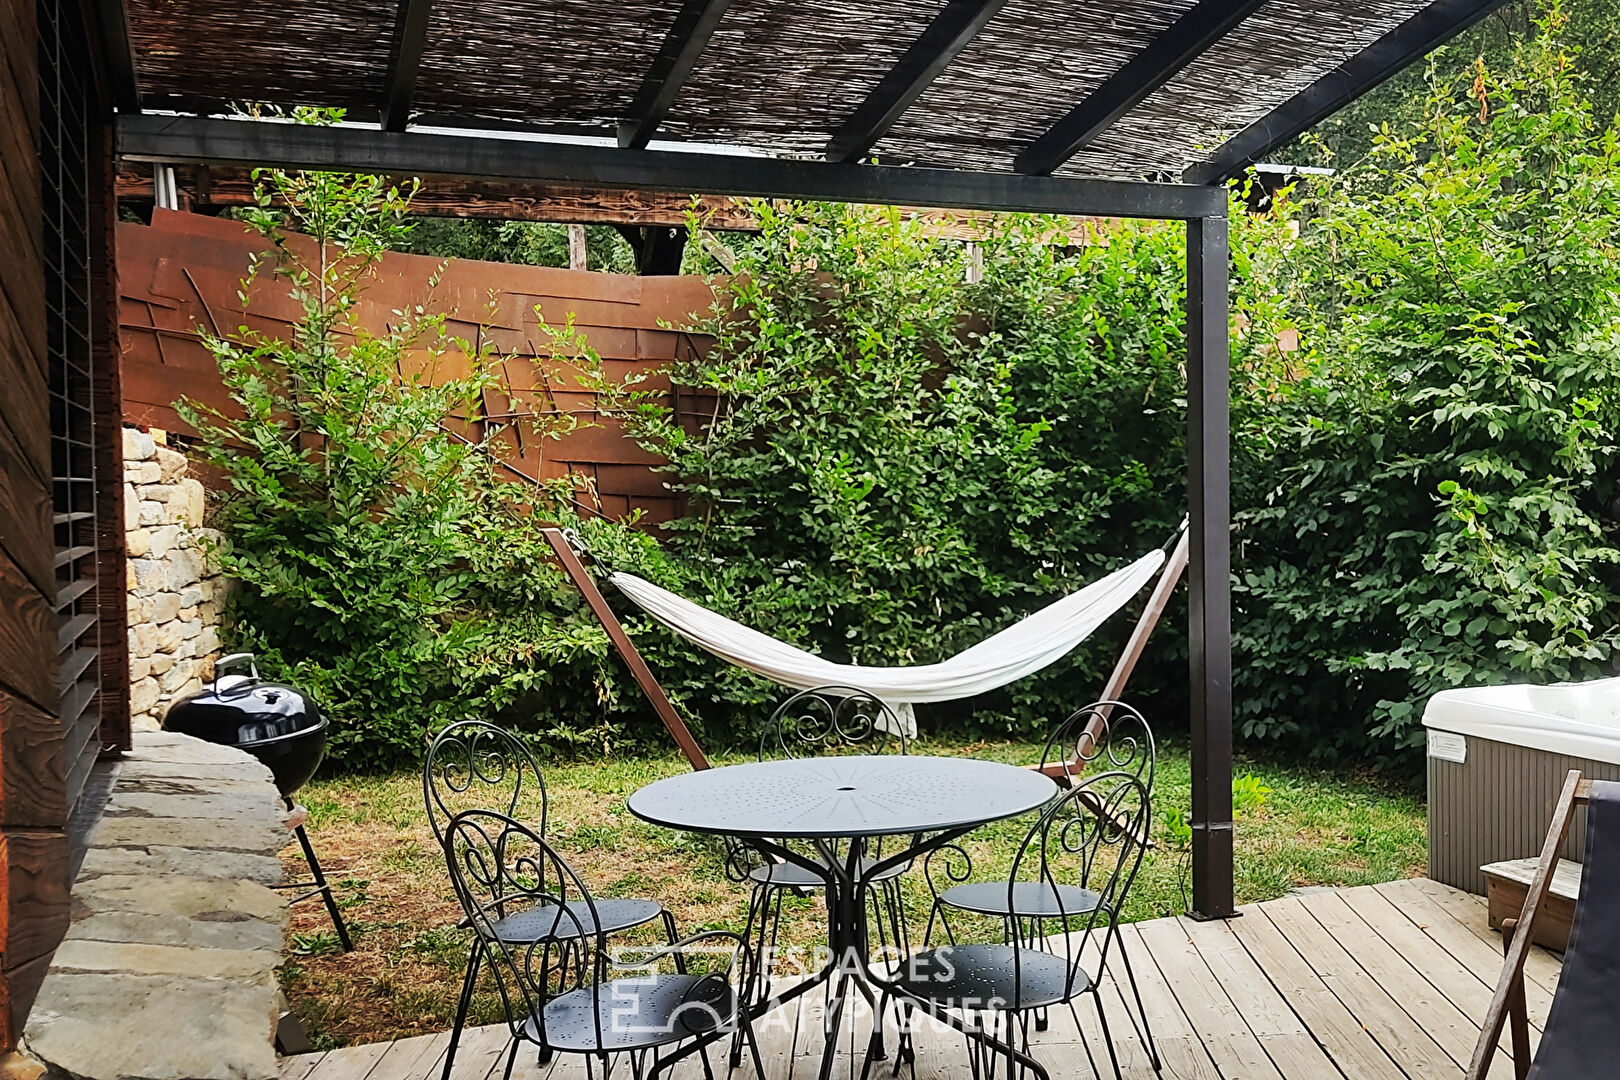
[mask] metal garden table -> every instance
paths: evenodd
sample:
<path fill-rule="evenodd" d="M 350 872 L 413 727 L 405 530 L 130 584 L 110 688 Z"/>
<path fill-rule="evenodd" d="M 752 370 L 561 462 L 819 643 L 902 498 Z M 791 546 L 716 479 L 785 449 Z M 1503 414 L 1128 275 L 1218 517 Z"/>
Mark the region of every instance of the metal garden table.
<path fill-rule="evenodd" d="M 866 889 L 882 876 L 987 823 L 1024 814 L 1045 804 L 1057 791 L 1054 781 L 1032 770 L 974 759 L 894 755 L 823 757 L 750 763 L 683 774 L 653 783 L 629 796 L 628 809 L 647 822 L 683 831 L 735 837 L 769 859 L 791 862 L 825 881 L 830 961 L 818 972 L 786 992 L 754 1005 L 755 1018 L 821 985 L 833 983 L 819 1078 L 829 1079 L 845 1002 L 853 988 L 875 1006 L 883 989 L 969 1036 L 1019 1060 L 1043 1080 L 1048 1072 L 1035 1060 L 945 1009 L 914 997 L 870 966 Z M 869 857 L 881 837 L 904 837 L 902 848 Z"/>

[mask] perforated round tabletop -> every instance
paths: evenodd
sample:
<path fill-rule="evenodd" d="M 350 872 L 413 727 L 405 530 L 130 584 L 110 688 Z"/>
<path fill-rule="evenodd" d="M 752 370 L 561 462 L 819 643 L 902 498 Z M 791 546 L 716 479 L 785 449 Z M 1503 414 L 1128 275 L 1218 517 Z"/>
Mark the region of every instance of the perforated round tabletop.
<path fill-rule="evenodd" d="M 628 809 L 644 820 L 684 831 L 741 836 L 806 839 L 872 836 L 940 831 L 1013 817 L 1043 805 L 1056 792 L 1055 782 L 1036 771 L 974 759 L 896 755 L 829 757 L 749 763 L 682 774 L 656 782 L 630 795 Z"/>

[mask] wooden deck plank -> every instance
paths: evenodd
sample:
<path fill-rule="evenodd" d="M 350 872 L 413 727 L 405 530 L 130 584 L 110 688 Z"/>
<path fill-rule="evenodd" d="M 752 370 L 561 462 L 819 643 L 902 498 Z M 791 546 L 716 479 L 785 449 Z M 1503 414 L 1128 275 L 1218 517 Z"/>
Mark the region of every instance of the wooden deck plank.
<path fill-rule="evenodd" d="M 1414 878 L 1377 887 L 1395 902 L 1422 903 L 1444 912 L 1493 949 L 1500 958 L 1502 954 L 1501 935 L 1489 927 L 1486 903 L 1483 897 L 1478 897 L 1425 878 Z M 1527 979 L 1538 983 L 1550 993 L 1555 992 L 1562 963 L 1551 953 L 1539 946 L 1530 950 L 1524 970 Z"/>
<path fill-rule="evenodd" d="M 1238 940 L 1309 1029 L 1337 1066 L 1350 1077 L 1368 1080 L 1404 1080 L 1405 1073 L 1353 1013 L 1264 912 L 1254 908 L 1243 917 L 1226 924 L 1229 932 Z"/>
<path fill-rule="evenodd" d="M 437 1078 L 449 1040 L 447 1031 L 393 1041 L 370 1073 L 369 1080 L 423 1080 L 428 1077 Z"/>
<path fill-rule="evenodd" d="M 307 1080 L 308 1075 L 319 1063 L 326 1053 L 322 1051 L 282 1057 L 278 1062 L 278 1080 Z"/>
<path fill-rule="evenodd" d="M 499 1075 L 498 1070 L 504 1069 L 504 1056 L 510 1041 L 510 1031 L 504 1023 L 465 1029 L 460 1040 L 451 1073 L 451 1080 L 486 1080 L 493 1073 Z M 431 1076 L 424 1076 L 422 1080 L 437 1080 L 442 1066 L 442 1059 Z"/>
<path fill-rule="evenodd" d="M 1263 1080 L 1280 1080 L 1283 1076 L 1247 1022 L 1247 1017 L 1230 999 L 1177 919 L 1158 919 L 1133 926 L 1168 980 L 1171 989 L 1221 1074 Z"/>
<path fill-rule="evenodd" d="M 1337 891 L 1320 891 L 1301 897 L 1302 905 L 1425 1032 L 1453 1058 L 1459 1069 L 1467 1068 L 1479 1035 L 1480 1021 L 1472 1018 L 1441 992 L 1434 982 L 1408 960 L 1349 907 Z M 1490 1080 L 1513 1080 L 1511 1057 L 1496 1058 L 1487 1074 Z M 1427 965 L 1427 958 L 1418 961 Z"/>
<path fill-rule="evenodd" d="M 1420 910 L 1399 907 L 1372 885 L 1342 891 L 1341 899 L 1405 957 L 1421 957 L 1420 971 L 1465 1014 L 1476 1021 L 1484 1016 L 1503 962 L 1501 956 L 1443 912 L 1431 916 Z M 1543 1028 L 1551 997 L 1541 986 L 1527 982 L 1526 997 L 1533 1037 Z"/>
<path fill-rule="evenodd" d="M 1418 970 L 1348 907 L 1336 891 L 1322 891 L 1300 896 L 1299 903 L 1416 1023 L 1464 1069 L 1469 1062 L 1479 1035 L 1480 1022 L 1469 1018 L 1449 1000 Z"/>
<path fill-rule="evenodd" d="M 1062 1006 L 1050 1012 L 1050 1030 L 1031 1033 L 1034 1052 L 1058 1080 L 1113 1076 L 1097 1008 L 1100 1002 L 1124 1080 L 1455 1080 L 1470 1051 L 1501 962 L 1499 935 L 1487 928 L 1484 901 L 1433 882 L 1417 880 L 1305 894 L 1245 907 L 1239 919 L 1207 924 L 1174 917 L 1124 926 L 1097 995 L 1077 1000 L 1078 1017 Z M 448 1035 L 441 1034 L 282 1059 L 277 1080 L 437 1080 Z M 812 992 L 761 1027 L 766 1080 L 814 1080 L 821 1050 L 821 995 Z M 962 1036 L 919 1015 L 916 1022 L 917 1080 L 959 1080 L 969 1072 Z M 504 1025 L 466 1030 L 451 1080 L 499 1080 L 508 1034 Z M 850 1016 L 833 1065 L 839 1079 L 859 1077 L 871 1021 L 863 1002 Z M 1559 971 L 1559 959 L 1538 948 L 1526 989 L 1535 1037 L 1543 1023 Z M 588 1080 L 583 1058 L 561 1054 L 545 1067 L 527 1050 L 519 1053 L 512 1080 Z M 1130 955 L 1165 1067 L 1156 1074 L 1137 1026 L 1123 962 Z M 874 1066 L 871 1080 L 887 1080 L 898 1043 L 893 1017 L 886 1023 L 888 1060 Z M 669 1080 L 703 1080 L 702 1063 L 696 1056 L 669 1071 Z M 1511 1078 L 1511 1061 L 1499 1052 L 1491 1078 Z M 726 1074 L 723 1043 L 710 1050 L 716 1077 Z M 759 1080 L 746 1052 L 734 1080 Z M 1094 950 L 1087 952 L 1088 970 L 1096 968 Z"/>
<path fill-rule="evenodd" d="M 1333 1077 L 1343 1073 L 1325 1053 L 1306 1025 L 1262 971 L 1225 922 L 1197 922 L 1183 917 L 1176 921 L 1230 1000 L 1234 1004 L 1280 1073 L 1286 1077 L 1310 1076 Z"/>
<path fill-rule="evenodd" d="M 1456 1063 L 1357 962 L 1306 910 L 1297 897 L 1287 897 L 1246 908 L 1248 914 L 1265 914 L 1321 979 L 1409 1077 L 1455 1077 L 1459 1070 Z"/>
<path fill-rule="evenodd" d="M 336 1049 L 328 1052 L 309 1074 L 306 1080 L 366 1080 L 384 1054 L 388 1051 L 392 1044 L 383 1042 Z"/>
<path fill-rule="evenodd" d="M 1050 1010 L 1048 1031 L 1030 1031 L 1036 1057 L 1050 1068 L 1054 1075 L 1112 1076 L 1108 1045 L 1112 1045 L 1125 1080 L 1152 1080 L 1157 1076 L 1133 1018 L 1129 1015 L 1114 983 L 1106 980 L 1095 995 L 1083 995 L 1074 1002 L 1074 1009 L 1059 1007 Z M 1106 1014 L 1109 1034 L 1105 1039 L 1098 1012 L 1099 1004 Z"/>
<path fill-rule="evenodd" d="M 1167 1074 L 1179 1080 L 1218 1080 L 1220 1074 L 1212 1057 L 1170 986 L 1168 978 L 1143 941 L 1136 925 L 1121 926 L 1120 943 L 1130 954 L 1142 996 L 1144 1009 Z"/>

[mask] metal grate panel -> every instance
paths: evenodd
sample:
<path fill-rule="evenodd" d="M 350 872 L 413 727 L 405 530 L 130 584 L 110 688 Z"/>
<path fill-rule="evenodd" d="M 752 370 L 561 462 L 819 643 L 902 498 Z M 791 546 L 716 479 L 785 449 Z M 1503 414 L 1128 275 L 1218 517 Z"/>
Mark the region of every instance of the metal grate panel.
<path fill-rule="evenodd" d="M 93 390 L 97 364 L 92 308 L 92 239 L 87 224 L 98 219 L 90 200 L 93 102 L 88 78 L 91 56 L 81 6 L 61 0 L 39 0 L 38 15 L 40 137 L 52 469 L 61 721 L 70 812 L 100 747 L 98 711 L 94 707 L 102 681 L 97 573 L 97 466 L 95 449 L 99 435 Z"/>

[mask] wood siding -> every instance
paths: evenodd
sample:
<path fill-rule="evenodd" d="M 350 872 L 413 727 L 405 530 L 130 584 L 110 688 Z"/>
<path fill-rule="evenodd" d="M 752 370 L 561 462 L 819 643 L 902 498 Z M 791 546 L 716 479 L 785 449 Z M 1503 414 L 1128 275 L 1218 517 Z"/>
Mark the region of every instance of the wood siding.
<path fill-rule="evenodd" d="M 448 331 L 457 337 L 491 343 L 504 357 L 505 391 L 489 393 L 484 406 L 489 417 L 525 412 L 574 415 L 581 426 L 558 440 L 537 440 L 506 429 L 513 466 L 542 481 L 572 475 L 586 482 L 578 501 L 582 512 L 617 517 L 640 509 L 649 523 L 669 520 L 679 509 L 658 457 L 643 450 L 598 410 L 598 396 L 570 379 L 568 365 L 551 360 L 551 342 L 534 314 L 537 307 L 548 322 L 559 326 L 570 317 L 601 356 L 609 379 L 646 374 L 641 390 L 669 389 L 657 368 L 705 341 L 674 329 L 713 303 L 710 287 L 702 278 L 616 275 L 389 254 L 358 308 L 357 323 L 379 329 L 394 311 L 419 303 L 454 313 Z M 124 417 L 130 423 L 187 433 L 172 404 L 183 395 L 224 410 L 229 406 L 213 357 L 196 337 L 199 326 L 227 333 L 242 325 L 285 337 L 299 313 L 282 282 L 267 280 L 254 288 L 246 312 L 237 295 L 251 256 L 266 245 L 232 220 L 159 210 L 150 225 L 118 224 Z M 692 424 L 713 410 L 713 400 L 685 395 L 676 404 Z M 445 271 L 436 290 L 428 282 L 443 266 Z"/>
<path fill-rule="evenodd" d="M 0 45 L 0 233 L 0 425 L 0 851 L 6 868 L 0 887 L 0 1048 L 12 1048 L 48 957 L 67 922 L 67 862 L 65 788 L 57 680 L 48 357 L 39 140 L 39 78 L 36 0 L 0 0 Z"/>
<path fill-rule="evenodd" d="M 0 0 L 0 866 L 0 1051 L 11 1049 L 69 918 L 70 850 L 67 822 L 105 737 L 116 743 L 127 728 L 127 697 L 118 674 L 126 668 L 123 606 L 122 513 L 114 297 L 109 251 L 114 204 L 109 114 L 95 79 L 94 15 L 76 0 Z"/>

